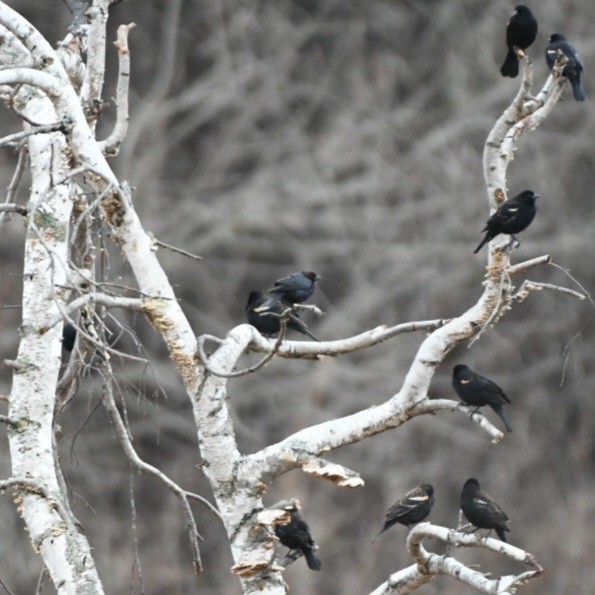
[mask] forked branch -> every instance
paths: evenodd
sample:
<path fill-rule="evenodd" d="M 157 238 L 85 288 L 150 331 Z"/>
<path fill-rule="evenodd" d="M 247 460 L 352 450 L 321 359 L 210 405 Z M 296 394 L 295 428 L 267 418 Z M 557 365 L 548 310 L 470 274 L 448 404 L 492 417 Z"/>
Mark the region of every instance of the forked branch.
<path fill-rule="evenodd" d="M 491 538 L 462 532 L 425 522 L 417 525 L 408 533 L 407 546 L 416 563 L 390 576 L 388 580 L 373 591 L 370 595 L 404 595 L 412 592 L 421 586 L 433 580 L 440 575 L 447 575 L 476 589 L 480 592 L 495 595 L 514 594 L 517 587 L 542 574 L 544 570 L 533 555 L 507 543 Z M 522 573 L 495 578 L 466 566 L 450 555 L 439 555 L 426 550 L 422 541 L 427 538 L 437 539 L 450 546 L 486 549 L 517 562 L 529 565 L 534 569 Z"/>

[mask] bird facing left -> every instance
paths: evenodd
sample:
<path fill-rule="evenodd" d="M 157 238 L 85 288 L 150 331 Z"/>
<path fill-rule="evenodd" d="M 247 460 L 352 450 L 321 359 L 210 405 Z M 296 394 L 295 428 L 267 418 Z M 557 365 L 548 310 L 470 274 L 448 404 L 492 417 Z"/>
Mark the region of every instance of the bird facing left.
<path fill-rule="evenodd" d="M 275 528 L 275 534 L 279 538 L 280 542 L 291 550 L 298 550 L 302 552 L 306 560 L 308 566 L 311 570 L 320 571 L 322 566 L 320 559 L 316 556 L 314 552 L 317 548 L 310 532 L 309 526 L 301 516 L 296 501 L 294 501 L 283 508 L 289 513 L 290 519 L 288 523 L 277 525 Z"/>

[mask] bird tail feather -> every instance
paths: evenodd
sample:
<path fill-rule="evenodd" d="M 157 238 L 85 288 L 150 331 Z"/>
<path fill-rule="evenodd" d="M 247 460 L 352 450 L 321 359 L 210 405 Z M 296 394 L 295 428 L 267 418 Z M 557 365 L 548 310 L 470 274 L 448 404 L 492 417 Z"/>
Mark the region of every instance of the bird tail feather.
<path fill-rule="evenodd" d="M 501 540 L 502 541 L 506 543 L 507 542 L 505 530 L 501 527 L 496 527 L 495 530 Z"/>
<path fill-rule="evenodd" d="M 497 413 L 502 420 L 506 428 L 506 430 L 510 433 L 513 431 L 511 426 L 507 418 L 503 408 L 501 405 L 492 405 L 493 410 Z"/>
<path fill-rule="evenodd" d="M 474 251 L 474 254 L 478 253 L 481 248 L 491 239 L 489 238 L 487 234 L 486 236 L 480 243 Z"/>
<path fill-rule="evenodd" d="M 585 101 L 585 97 L 584 92 L 582 88 L 580 78 L 574 78 L 570 80 L 572 87 L 574 97 L 576 101 Z"/>
<path fill-rule="evenodd" d="M 308 566 L 311 570 L 320 571 L 322 566 L 321 560 L 311 551 L 305 551 L 304 554 Z"/>
<path fill-rule="evenodd" d="M 509 49 L 501 70 L 502 76 L 514 78 L 519 75 L 519 62 L 518 58 L 514 52 L 513 49 Z"/>

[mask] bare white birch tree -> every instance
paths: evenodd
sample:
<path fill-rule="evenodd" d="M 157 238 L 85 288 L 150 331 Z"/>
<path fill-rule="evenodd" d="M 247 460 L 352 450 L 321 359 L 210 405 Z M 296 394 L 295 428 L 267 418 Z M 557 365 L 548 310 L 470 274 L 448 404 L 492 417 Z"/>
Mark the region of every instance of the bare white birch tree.
<path fill-rule="evenodd" d="M 551 262 L 549 254 L 513 265 L 510 260 L 516 248 L 506 237 L 491 242 L 483 293 L 475 305 L 451 320 L 426 320 L 376 328 L 350 338 L 319 343 L 265 340 L 252 326 L 239 325 L 222 338 L 196 334 L 182 311 L 155 251 L 157 244 L 138 218 L 129 185 L 116 177 L 105 156 L 116 154 L 126 135 L 129 69 L 128 34 L 134 24 L 120 26 L 116 44 L 120 66 L 117 93 L 117 123 L 106 140 L 96 138 L 95 123 L 100 114 L 105 67 L 107 17 L 111 0 L 67 0 L 74 18 L 71 30 L 57 50 L 17 12 L 0 1 L 0 89 L 6 108 L 22 119 L 24 132 L 5 137 L 1 142 L 14 144 L 21 153 L 15 184 L 23 173 L 23 163 L 28 159 L 32 183 L 27 205 L 16 204 L 10 195 L 0 211 L 20 215 L 25 223 L 21 341 L 16 359 L 4 362 L 14 370 L 8 413 L 0 419 L 7 425 L 13 474 L 0 482 L 1 489 L 12 488 L 18 511 L 54 585 L 59 593 L 103 593 L 102 581 L 96 570 L 91 548 L 71 510 L 56 451 L 56 427 L 64 403 L 74 396 L 83 366 L 93 358 L 104 382 L 103 403 L 131 466 L 155 478 L 178 497 L 185 518 L 196 574 L 201 572 L 199 538 L 189 500 L 198 500 L 219 516 L 227 532 L 243 594 L 287 592 L 273 537 L 275 523 L 283 520 L 284 511 L 267 509 L 262 499 L 268 488 L 281 475 L 295 469 L 347 489 L 364 486 L 358 472 L 323 458 L 328 452 L 399 426 L 416 416 L 451 411 L 476 424 L 495 443 L 504 436 L 485 417 L 460 403 L 446 399 L 428 399 L 428 389 L 438 367 L 453 347 L 473 341 L 494 326 L 507 311 L 535 290 L 549 289 L 583 299 L 582 295 L 567 288 L 523 280 L 517 289 L 513 281 L 531 269 Z M 251 455 L 239 451 L 226 398 L 228 385 L 240 372 L 234 372 L 247 351 L 262 353 L 264 357 L 317 359 L 361 350 L 415 331 L 424 334 L 400 390 L 380 405 L 304 429 Z M 111 308 L 133 309 L 143 313 L 163 339 L 192 404 L 203 467 L 217 504 L 216 511 L 205 499 L 184 489 L 137 455 L 113 396 L 112 351 L 105 338 L 104 315 Z M 532 555 L 494 540 L 424 523 L 409 532 L 408 547 L 415 564 L 399 571 L 373 593 L 408 593 L 442 573 L 486 593 L 512 593 L 522 583 L 543 571 Z M 506 172 L 521 137 L 541 124 L 557 103 L 566 79 L 551 75 L 537 96 L 532 95 L 532 67 L 525 57 L 522 81 L 518 94 L 490 132 L 484 151 L 484 175 L 491 211 L 507 198 Z M 455 547 L 482 547 L 533 567 L 516 575 L 492 579 L 449 556 L 428 553 L 422 545 L 423 538 L 432 536 Z M 112 240 L 132 269 L 137 283 L 133 296 L 102 277 L 98 224 Z M 61 330 L 65 321 L 77 325 L 79 345 L 64 374 L 59 378 Z"/>

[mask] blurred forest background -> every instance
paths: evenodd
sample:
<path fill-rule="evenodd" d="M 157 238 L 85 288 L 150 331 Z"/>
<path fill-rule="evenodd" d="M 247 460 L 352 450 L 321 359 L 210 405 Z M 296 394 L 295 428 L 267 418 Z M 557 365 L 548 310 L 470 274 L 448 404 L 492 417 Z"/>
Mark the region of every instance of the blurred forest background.
<path fill-rule="evenodd" d="M 482 173 L 482 148 L 488 132 L 516 92 L 520 81 L 501 78 L 499 70 L 505 55 L 505 25 L 515 4 L 480 0 L 168 0 L 127 0 L 111 10 L 106 101 L 115 94 L 116 53 L 112 45 L 117 25 L 133 21 L 130 130 L 114 166 L 119 176 L 136 187 L 135 203 L 146 228 L 161 240 L 204 256 L 200 263 L 163 249 L 158 253 L 196 332 L 222 335 L 244 320 L 243 308 L 250 289 L 266 290 L 274 279 L 299 269 L 312 269 L 324 277 L 314 298 L 328 316 L 307 321 L 321 339 L 343 338 L 382 324 L 455 316 L 474 303 L 481 291 L 487 252 L 473 256 L 489 211 Z M 284 574 L 293 594 L 364 594 L 409 563 L 403 527 L 393 528 L 372 546 L 369 541 L 382 524 L 386 507 L 419 481 L 433 483 L 437 493 L 431 521 L 455 527 L 461 485 L 474 475 L 512 518 L 510 542 L 535 554 L 547 573 L 521 590 L 526 594 L 594 593 L 595 450 L 594 303 L 546 292 L 532 295 L 470 349 L 461 346 L 437 372 L 431 396 L 456 398 L 450 384 L 452 365 L 464 362 L 501 384 L 513 402 L 507 411 L 515 431 L 496 446 L 466 418 L 449 414 L 414 419 L 402 427 L 332 454 L 329 458 L 361 472 L 367 486 L 350 492 L 295 471 L 278 480 L 264 501 L 298 496 L 320 549 L 323 571 L 310 573 L 301 559 Z M 146 594 L 239 593 L 225 532 L 215 516 L 196 505 L 205 571 L 198 582 L 192 572 L 188 542 L 178 501 L 155 482 L 131 473 L 100 403 L 101 385 L 92 371 L 63 418 L 60 449 L 76 512 L 83 525 L 108 593 L 142 592 L 134 559 L 136 545 Z M 545 0 L 530 4 L 539 22 L 539 35 L 529 53 L 535 64 L 536 91 L 548 76 L 543 53 L 551 32 L 563 32 L 578 49 L 585 65 L 585 104 L 574 102 L 570 89 L 544 125 L 524 139 L 508 174 L 511 195 L 529 187 L 541 195 L 536 218 L 513 261 L 548 253 L 590 292 L 594 290 L 595 86 L 595 4 L 590 0 Z M 276 360 L 260 372 L 229 383 L 240 449 L 249 453 L 306 426 L 380 403 L 397 391 L 422 337 L 413 333 L 356 354 L 319 362 Z M 211 497 L 202 473 L 190 405 L 161 340 L 142 317 L 115 312 L 130 332 L 114 332 L 116 347 L 151 359 L 150 368 L 113 360 L 137 450 L 184 487 Z M 15 216 L 0 233 L 0 359 L 13 358 L 19 343 L 20 304 L 23 226 Z M 15 594 L 34 593 L 41 565 L 9 497 L 0 500 L 0 578 Z M 10 0 L 53 44 L 65 37 L 71 18 L 62 1 Z M 501 573 L 512 569 L 492 555 L 456 551 L 461 560 Z M 530 272 L 532 279 L 575 286 L 562 270 L 549 266 Z M 13 149 L 1 148 L 0 187 L 7 188 L 17 159 Z M 444 577 L 419 591 L 425 594 L 474 592 Z M 111 256 L 111 279 L 133 285 L 128 267 L 115 249 Z M 0 427 L 0 477 L 10 475 L 7 435 Z M 4 108 L 0 114 L 3 135 L 20 130 L 18 120 Z M 100 137 L 112 130 L 114 103 L 101 117 Z M 0 367 L 0 393 L 10 393 L 11 371 Z M 23 181 L 18 200 L 27 200 L 28 179 Z M 133 523 L 130 498 L 132 489 L 137 512 Z M 489 410 L 485 414 L 500 428 L 500 420 Z"/>

